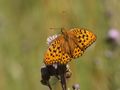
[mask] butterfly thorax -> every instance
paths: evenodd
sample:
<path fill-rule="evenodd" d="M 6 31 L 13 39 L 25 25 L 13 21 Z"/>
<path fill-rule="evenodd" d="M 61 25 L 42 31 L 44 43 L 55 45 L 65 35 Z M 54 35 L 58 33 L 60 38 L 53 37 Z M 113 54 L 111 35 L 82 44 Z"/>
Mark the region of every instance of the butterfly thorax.
<path fill-rule="evenodd" d="M 67 33 L 69 32 L 63 29 L 61 31 L 64 38 L 64 42 L 62 46 L 65 52 L 66 53 L 71 57 L 72 57 L 72 53 L 74 49 L 75 45 L 74 40 L 73 42 L 74 38 L 72 37 L 75 37 Z"/>

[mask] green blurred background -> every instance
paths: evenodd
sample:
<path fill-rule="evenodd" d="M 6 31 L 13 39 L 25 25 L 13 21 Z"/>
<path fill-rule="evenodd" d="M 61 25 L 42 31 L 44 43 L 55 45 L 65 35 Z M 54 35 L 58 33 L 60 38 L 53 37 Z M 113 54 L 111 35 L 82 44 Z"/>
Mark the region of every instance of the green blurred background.
<path fill-rule="evenodd" d="M 60 32 L 61 27 L 67 28 L 80 27 L 84 27 L 88 28 L 97 35 L 97 39 L 96 43 L 91 46 L 91 47 L 87 49 L 83 56 L 76 60 L 70 61 L 70 67 L 73 73 L 71 78 L 67 82 L 69 90 L 72 90 L 72 85 L 79 82 L 81 90 L 120 90 L 120 49 L 118 48 L 112 52 L 111 57 L 106 57 L 105 52 L 109 50 L 109 45 L 105 44 L 105 39 L 107 35 L 107 32 L 111 26 L 115 28 L 120 29 L 120 0 L 0 0 L 0 90 L 49 90 L 48 87 L 41 85 L 40 80 L 41 79 L 40 72 L 40 68 L 43 64 L 43 57 L 44 53 L 47 48 L 46 40 L 48 36 L 50 36 Z M 51 83 L 54 90 L 61 90 L 60 84 L 59 80 Z M 59 28 L 57 29 L 49 29 L 51 28 Z"/>

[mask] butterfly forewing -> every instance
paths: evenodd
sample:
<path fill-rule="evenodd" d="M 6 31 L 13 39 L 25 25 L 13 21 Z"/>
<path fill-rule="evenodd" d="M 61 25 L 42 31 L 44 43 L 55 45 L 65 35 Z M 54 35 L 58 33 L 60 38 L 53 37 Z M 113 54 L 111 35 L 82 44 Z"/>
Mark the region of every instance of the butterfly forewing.
<path fill-rule="evenodd" d="M 77 47 L 74 47 L 74 49 L 72 53 L 72 57 L 75 58 L 77 58 L 83 54 L 86 48 L 90 46 L 96 39 L 96 36 L 91 32 L 84 28 L 78 29 L 80 28 L 76 28 L 72 29 L 69 31 L 68 32 L 69 37 L 71 37 L 72 34 L 72 39 L 70 40 L 73 40 Z"/>

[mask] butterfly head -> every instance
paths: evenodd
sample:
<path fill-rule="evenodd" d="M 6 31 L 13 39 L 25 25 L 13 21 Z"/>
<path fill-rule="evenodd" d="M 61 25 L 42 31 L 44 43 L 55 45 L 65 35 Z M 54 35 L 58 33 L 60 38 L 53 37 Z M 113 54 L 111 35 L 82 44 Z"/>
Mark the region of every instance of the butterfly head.
<path fill-rule="evenodd" d="M 65 40 L 68 40 L 68 34 L 66 29 L 65 28 L 61 28 L 61 32 L 64 37 Z"/>

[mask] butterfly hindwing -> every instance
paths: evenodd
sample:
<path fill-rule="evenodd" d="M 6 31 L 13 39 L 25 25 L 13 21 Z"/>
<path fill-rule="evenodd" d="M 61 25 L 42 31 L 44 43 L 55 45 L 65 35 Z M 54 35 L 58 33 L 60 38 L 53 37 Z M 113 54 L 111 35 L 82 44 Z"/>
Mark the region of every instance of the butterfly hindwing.
<path fill-rule="evenodd" d="M 77 58 L 81 56 L 83 56 L 81 55 L 85 52 L 78 47 L 75 47 L 73 52 L 72 55 L 73 58 Z"/>

